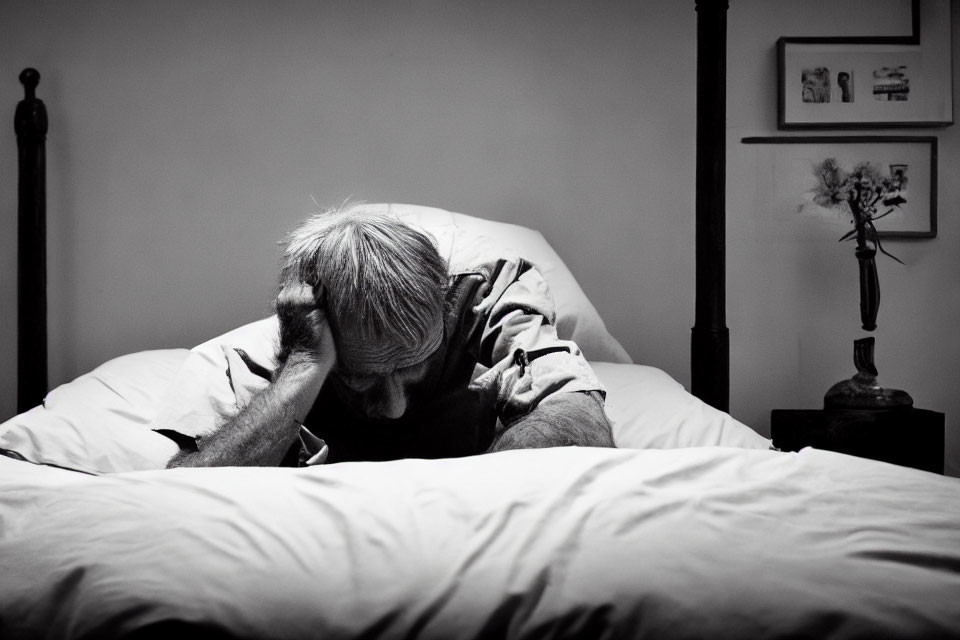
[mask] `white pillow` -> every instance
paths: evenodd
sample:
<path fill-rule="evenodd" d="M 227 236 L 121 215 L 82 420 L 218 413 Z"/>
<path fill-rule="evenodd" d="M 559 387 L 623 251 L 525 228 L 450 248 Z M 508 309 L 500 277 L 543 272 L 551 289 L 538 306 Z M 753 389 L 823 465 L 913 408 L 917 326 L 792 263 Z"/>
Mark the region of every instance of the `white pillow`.
<path fill-rule="evenodd" d="M 96 473 L 163 468 L 179 448 L 172 440 L 151 430 L 149 425 L 158 410 L 161 398 L 189 353 L 185 348 L 139 352 L 114 359 L 48 393 L 43 404 L 14 417 L 0 425 L 0 448 L 15 451 L 31 462 L 50 464 Z"/>
<path fill-rule="evenodd" d="M 646 448 L 665 449 L 710 446 L 767 449 L 771 446 L 771 441 L 729 415 L 710 406 L 691 394 L 667 373 L 652 366 L 602 363 L 591 363 L 595 372 L 607 390 L 606 411 L 614 425 L 614 436 L 617 446 L 624 448 Z"/>
<path fill-rule="evenodd" d="M 151 430 L 151 423 L 157 415 L 161 398 L 177 396 L 176 388 L 171 383 L 186 371 L 188 352 L 185 348 L 139 352 L 113 359 L 82 376 L 51 391 L 42 405 L 0 424 L 0 448 L 13 450 L 31 461 L 99 473 L 162 468 L 178 448 L 172 440 Z M 712 408 L 695 398 L 665 372 L 649 366 L 608 363 L 591 363 L 607 390 L 606 410 L 614 424 L 614 433 L 618 446 L 626 448 L 670 448 L 718 446 L 767 449 L 771 442 L 725 413 Z M 226 334 L 228 340 L 269 329 L 270 321 L 260 321 Z M 193 351 L 219 349 L 220 339 L 213 339 Z"/>
<path fill-rule="evenodd" d="M 489 220 L 435 208 L 416 205 L 391 203 L 366 205 L 372 209 L 385 211 L 429 233 L 437 240 L 441 254 L 450 262 L 468 267 L 470 260 L 482 261 L 515 255 L 535 264 L 548 283 L 556 305 L 558 334 L 561 339 L 574 340 L 588 360 L 624 363 L 632 363 L 631 358 L 619 342 L 608 332 L 601 317 L 561 258 L 549 244 L 540 232 L 519 225 Z"/>

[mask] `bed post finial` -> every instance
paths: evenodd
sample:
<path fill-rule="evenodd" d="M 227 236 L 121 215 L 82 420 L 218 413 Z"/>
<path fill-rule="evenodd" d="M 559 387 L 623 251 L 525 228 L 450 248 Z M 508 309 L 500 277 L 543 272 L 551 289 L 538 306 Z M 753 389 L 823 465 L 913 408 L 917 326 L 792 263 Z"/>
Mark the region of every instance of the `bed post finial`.
<path fill-rule="evenodd" d="M 19 168 L 18 189 L 18 393 L 17 410 L 21 413 L 43 402 L 48 383 L 47 366 L 46 227 L 45 148 L 48 125 L 45 104 L 35 96 L 40 74 L 35 68 L 25 68 L 18 77 L 25 88 L 25 97 L 17 106 L 15 113 L 15 131 L 17 140 Z"/>
<path fill-rule="evenodd" d="M 36 97 L 36 89 L 40 80 L 40 73 L 35 68 L 26 68 L 19 74 L 19 80 L 24 85 L 25 96 L 23 100 L 18 103 L 15 113 L 15 132 L 18 139 L 27 138 L 33 145 L 38 139 L 43 140 L 46 135 L 48 126 L 47 115 L 44 103 Z"/>
<path fill-rule="evenodd" d="M 40 79 L 40 74 L 35 68 L 25 68 L 21 73 L 19 77 L 20 82 L 24 85 L 25 91 L 25 100 L 36 100 L 35 91 Z"/>

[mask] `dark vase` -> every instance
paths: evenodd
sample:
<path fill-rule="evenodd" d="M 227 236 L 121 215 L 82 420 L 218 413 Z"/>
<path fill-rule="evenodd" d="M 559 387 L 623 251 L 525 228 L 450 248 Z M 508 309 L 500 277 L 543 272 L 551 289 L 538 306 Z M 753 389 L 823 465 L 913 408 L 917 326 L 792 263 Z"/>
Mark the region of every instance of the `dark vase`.
<path fill-rule="evenodd" d="M 878 372 L 874 363 L 875 337 L 854 340 L 854 363 L 858 371 L 852 378 L 837 383 L 830 388 L 824 398 L 824 409 L 884 409 L 907 408 L 913 406 L 913 399 L 906 391 L 881 387 L 877 382 Z"/>
<path fill-rule="evenodd" d="M 859 247 L 855 250 L 859 266 L 860 305 L 862 328 L 867 331 L 872 331 L 876 329 L 876 323 L 880 302 L 880 292 L 878 276 L 875 258 L 877 251 L 871 248 Z"/>

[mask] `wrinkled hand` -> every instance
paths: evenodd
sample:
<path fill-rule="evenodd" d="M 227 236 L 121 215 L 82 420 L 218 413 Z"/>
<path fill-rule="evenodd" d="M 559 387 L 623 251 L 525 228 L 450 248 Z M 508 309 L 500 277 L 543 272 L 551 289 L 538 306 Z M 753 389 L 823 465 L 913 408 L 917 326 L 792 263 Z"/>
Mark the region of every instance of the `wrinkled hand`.
<path fill-rule="evenodd" d="M 312 287 L 306 283 L 284 286 L 276 298 L 275 307 L 279 321 L 280 335 L 280 351 L 277 357 L 283 366 L 291 358 L 316 364 L 324 364 L 329 371 L 336 359 L 336 349 L 331 329 L 324 310 L 318 303 Z"/>

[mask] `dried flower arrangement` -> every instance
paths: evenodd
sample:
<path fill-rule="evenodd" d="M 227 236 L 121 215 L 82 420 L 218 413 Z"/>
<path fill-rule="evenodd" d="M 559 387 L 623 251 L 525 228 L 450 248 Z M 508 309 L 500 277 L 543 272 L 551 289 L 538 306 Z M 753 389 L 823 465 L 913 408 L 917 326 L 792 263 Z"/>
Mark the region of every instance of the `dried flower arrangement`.
<path fill-rule="evenodd" d="M 875 260 L 877 250 L 902 264 L 900 260 L 885 250 L 881 244 L 875 221 L 891 214 L 907 201 L 903 196 L 907 181 L 905 166 L 894 166 L 885 176 L 877 166 L 868 162 L 859 162 L 850 172 L 843 169 L 835 158 L 827 158 L 813 166 L 813 172 L 818 181 L 813 193 L 813 201 L 820 206 L 851 213 L 854 229 L 843 235 L 839 241 L 857 239 L 856 255 L 860 268 L 860 306 L 863 328 L 868 331 L 875 330 L 880 298 L 879 283 Z"/>
<path fill-rule="evenodd" d="M 827 158 L 814 165 L 813 172 L 818 181 L 814 191 L 813 201 L 822 207 L 846 211 L 852 215 L 853 229 L 841 237 L 840 241 L 856 239 L 858 248 L 868 248 L 868 241 L 873 243 L 880 252 L 903 264 L 899 259 L 883 249 L 874 222 L 892 213 L 907 201 L 902 194 L 907 184 L 907 176 L 903 169 L 892 168 L 885 176 L 877 166 L 869 162 L 860 162 L 849 172 L 843 169 L 835 158 Z"/>

